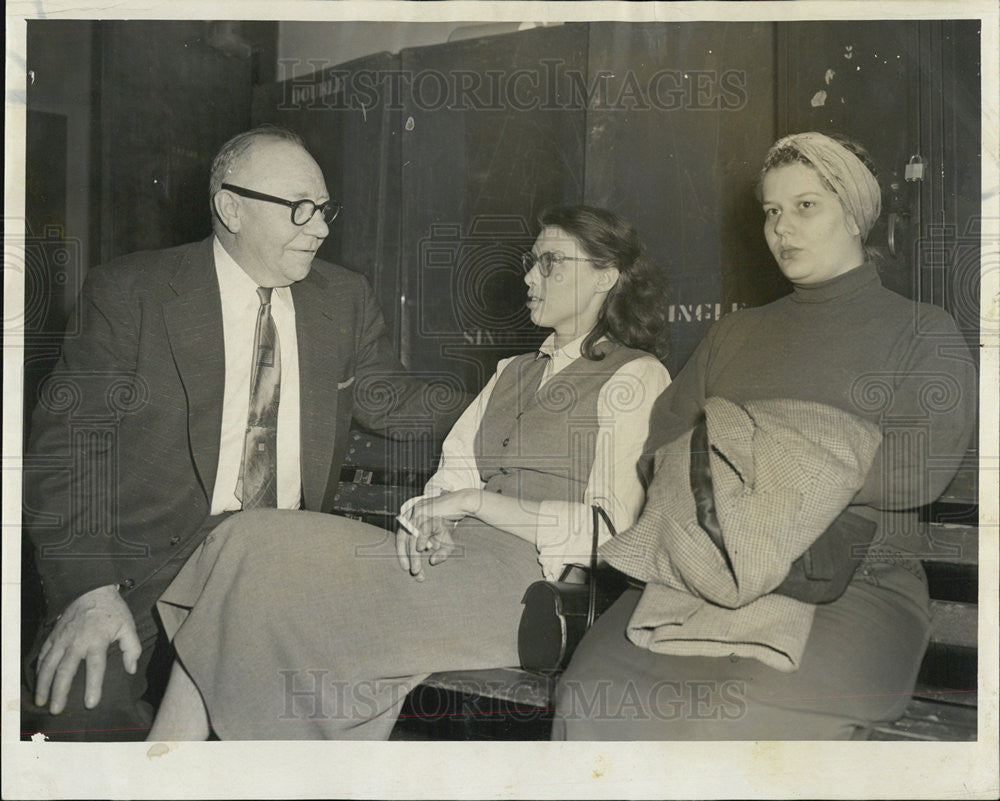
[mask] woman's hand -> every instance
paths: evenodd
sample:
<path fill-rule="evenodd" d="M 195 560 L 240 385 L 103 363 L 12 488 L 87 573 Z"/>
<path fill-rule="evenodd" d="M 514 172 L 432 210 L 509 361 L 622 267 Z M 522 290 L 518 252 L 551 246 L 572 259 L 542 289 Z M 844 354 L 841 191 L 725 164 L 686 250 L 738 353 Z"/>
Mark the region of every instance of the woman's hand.
<path fill-rule="evenodd" d="M 418 581 L 424 581 L 423 556 L 429 552 L 428 562 L 433 566 L 446 560 L 455 548 L 451 534 L 458 521 L 471 514 L 478 508 L 481 492 L 477 490 L 465 489 L 420 500 L 406 511 L 405 516 L 401 515 L 401 521 L 406 531 L 398 531 L 396 540 L 397 554 L 402 568 L 409 571 Z"/>
<path fill-rule="evenodd" d="M 471 489 L 464 489 L 451 492 L 445 492 L 436 496 L 422 499 L 413 505 L 407 512 L 407 520 L 424 535 L 425 527 L 429 529 L 432 519 L 441 518 L 456 523 L 463 518 L 475 513 L 480 505 L 479 500 L 482 496 L 482 491 Z"/>

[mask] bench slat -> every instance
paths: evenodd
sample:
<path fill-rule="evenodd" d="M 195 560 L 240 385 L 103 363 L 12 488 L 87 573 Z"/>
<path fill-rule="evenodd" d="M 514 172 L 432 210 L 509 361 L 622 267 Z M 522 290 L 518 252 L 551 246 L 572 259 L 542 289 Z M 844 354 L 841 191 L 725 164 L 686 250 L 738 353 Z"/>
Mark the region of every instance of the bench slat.
<path fill-rule="evenodd" d="M 978 504 L 978 477 L 980 464 L 979 453 L 971 448 L 965 455 L 960 466 L 954 477 L 938 500 L 940 502 L 974 505 Z"/>
<path fill-rule="evenodd" d="M 493 669 L 472 671 L 450 671 L 433 674 L 423 681 L 424 685 L 468 694 L 481 695 L 523 705 L 545 709 L 550 706 L 550 699 L 555 686 L 556 679 L 515 668 L 497 668 Z"/>
<path fill-rule="evenodd" d="M 914 699 L 907 708 L 902 719 L 891 724 L 878 725 L 872 728 L 869 739 L 874 740 L 898 740 L 971 741 L 977 738 L 977 710 L 973 707 L 941 703 L 922 699 Z"/>
<path fill-rule="evenodd" d="M 341 481 L 334 499 L 337 512 L 395 515 L 403 501 L 418 494 L 420 490 L 392 485 L 360 483 Z M 924 561 L 936 561 L 975 566 L 978 562 L 978 531 L 976 526 L 936 523 L 923 523 L 920 531 L 933 545 L 919 557 Z"/>
<path fill-rule="evenodd" d="M 973 741 L 977 740 L 975 731 L 954 730 L 944 725 L 920 721 L 912 722 L 904 718 L 894 726 L 888 727 L 878 727 L 871 730 L 867 739 L 871 741 L 899 741 L 904 740 L 930 742 L 962 742 Z"/>
<path fill-rule="evenodd" d="M 345 457 L 344 466 L 361 468 L 378 473 L 391 475 L 400 474 L 406 477 L 406 484 L 411 480 L 419 481 L 421 487 L 435 470 L 438 460 L 439 447 L 428 449 L 428 442 L 418 442 L 403 440 L 394 440 L 374 434 L 352 430 L 349 436 Z"/>
<path fill-rule="evenodd" d="M 958 705 L 967 707 L 976 708 L 978 701 L 978 691 L 975 687 L 970 689 L 933 687 L 918 683 L 913 694 L 915 699 L 920 699 L 928 701 Z"/>
<path fill-rule="evenodd" d="M 374 514 L 394 517 L 405 500 L 418 494 L 418 491 L 378 484 L 357 484 L 349 482 L 340 482 L 334 498 L 334 508 L 336 512 L 344 514 Z"/>
<path fill-rule="evenodd" d="M 931 600 L 931 626 L 930 639 L 932 643 L 970 648 L 976 648 L 978 643 L 978 610 L 977 605 L 947 601 L 935 601 Z"/>
<path fill-rule="evenodd" d="M 921 554 L 922 561 L 944 562 L 972 566 L 978 565 L 978 549 L 979 539 L 977 526 L 939 523 L 921 524 L 921 530 L 930 545 L 926 552 Z"/>
<path fill-rule="evenodd" d="M 977 719 L 977 712 L 974 708 L 920 698 L 914 698 L 907 707 L 904 717 L 913 720 L 918 720 L 955 726 L 975 726 Z"/>

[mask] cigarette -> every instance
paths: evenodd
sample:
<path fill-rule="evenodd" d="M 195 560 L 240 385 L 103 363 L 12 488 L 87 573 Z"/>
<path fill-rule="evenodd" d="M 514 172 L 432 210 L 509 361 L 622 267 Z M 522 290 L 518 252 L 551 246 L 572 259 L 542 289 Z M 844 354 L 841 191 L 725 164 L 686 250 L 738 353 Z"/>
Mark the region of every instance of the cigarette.
<path fill-rule="evenodd" d="M 420 536 L 420 531 L 414 526 L 412 522 L 402 515 L 397 515 L 396 519 L 399 523 L 411 536 L 418 537 Z"/>

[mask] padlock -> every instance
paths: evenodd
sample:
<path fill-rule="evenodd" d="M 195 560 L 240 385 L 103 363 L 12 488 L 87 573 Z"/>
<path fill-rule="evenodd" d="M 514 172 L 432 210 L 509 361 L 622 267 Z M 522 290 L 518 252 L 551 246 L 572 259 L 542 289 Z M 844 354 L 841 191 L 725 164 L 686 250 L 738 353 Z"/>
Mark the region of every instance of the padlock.
<path fill-rule="evenodd" d="M 904 177 L 906 181 L 921 181 L 924 179 L 925 163 L 920 155 L 913 155 L 905 167 Z"/>

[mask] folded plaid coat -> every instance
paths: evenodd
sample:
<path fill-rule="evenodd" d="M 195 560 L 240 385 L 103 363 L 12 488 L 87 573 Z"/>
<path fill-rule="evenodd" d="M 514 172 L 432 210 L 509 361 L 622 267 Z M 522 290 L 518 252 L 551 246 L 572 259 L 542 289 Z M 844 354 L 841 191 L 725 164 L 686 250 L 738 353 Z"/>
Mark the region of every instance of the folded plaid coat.
<path fill-rule="evenodd" d="M 690 434 L 682 437 L 656 451 L 655 472 L 641 516 L 632 527 L 601 547 L 601 556 L 618 569 L 647 584 L 628 626 L 628 637 L 634 644 L 657 652 L 684 655 L 753 657 L 781 671 L 797 670 L 812 623 L 815 606 L 772 592 L 785 579 L 791 565 L 824 531 L 862 487 L 882 438 L 877 427 L 844 411 L 818 403 L 784 399 L 751 401 L 742 406 L 721 398 L 709 398 L 705 407 L 715 503 L 724 550 L 699 525 L 689 479 Z"/>

